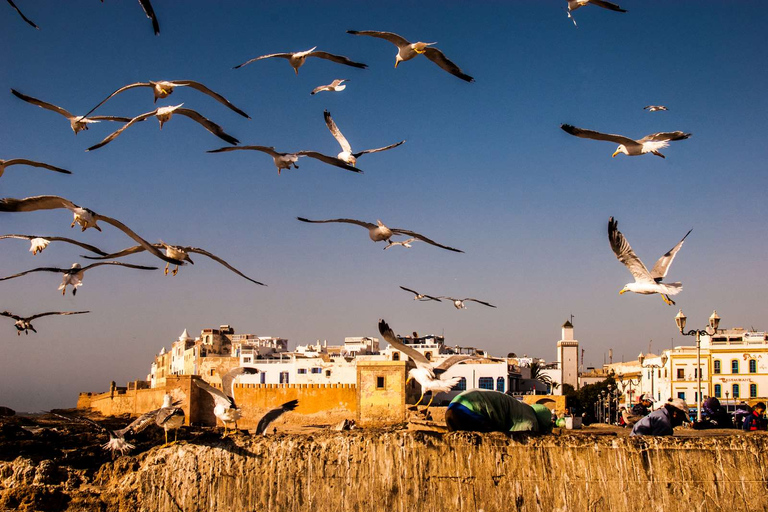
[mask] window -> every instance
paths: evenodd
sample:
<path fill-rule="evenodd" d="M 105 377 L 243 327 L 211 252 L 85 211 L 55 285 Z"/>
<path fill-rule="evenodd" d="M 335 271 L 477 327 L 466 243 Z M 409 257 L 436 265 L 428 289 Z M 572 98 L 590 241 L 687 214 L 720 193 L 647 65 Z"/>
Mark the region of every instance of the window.
<path fill-rule="evenodd" d="M 322 374 L 322 368 L 316 367 L 317 368 L 312 368 L 311 371 L 312 374 Z"/>
<path fill-rule="evenodd" d="M 756 360 L 752 359 L 750 360 L 749 361 L 749 373 L 757 373 L 757 364 Z"/>
<path fill-rule="evenodd" d="M 214 374 L 214 369 L 211 369 L 210 372 L 210 376 L 213 376 Z"/>
<path fill-rule="evenodd" d="M 265 384 L 266 382 L 266 374 L 265 372 L 261 372 L 259 373 L 260 377 L 260 382 L 261 384 Z"/>
<path fill-rule="evenodd" d="M 376 389 L 385 389 L 385 377 L 381 376 L 377 376 L 379 377 L 376 377 Z"/>
<path fill-rule="evenodd" d="M 282 384 L 288 384 L 289 382 L 289 372 L 280 372 L 279 379 L 279 383 Z"/>
<path fill-rule="evenodd" d="M 720 374 L 721 372 L 721 361 L 719 360 L 715 360 L 714 363 L 714 368 L 713 370 L 714 374 Z"/>
<path fill-rule="evenodd" d="M 738 374 L 739 372 L 739 361 L 735 359 L 731 361 L 731 368 L 732 366 L 731 373 L 734 374 Z"/>
<path fill-rule="evenodd" d="M 467 389 L 466 386 L 466 382 L 467 382 L 465 377 L 461 377 L 459 381 L 455 387 L 452 389 L 459 391 L 463 391 Z"/>
<path fill-rule="evenodd" d="M 505 390 L 505 381 L 504 377 L 499 377 L 497 378 L 496 389 L 497 391 L 504 392 Z"/>
<path fill-rule="evenodd" d="M 739 391 L 739 384 L 733 384 L 732 387 L 732 394 L 733 398 L 739 398 L 740 396 Z"/>
<path fill-rule="evenodd" d="M 425 358 L 429 361 L 433 360 L 432 359 L 432 353 L 431 351 L 427 351 L 426 353 L 425 351 Z"/>
<path fill-rule="evenodd" d="M 395 361 L 399 361 L 400 359 L 400 353 L 398 352 L 393 352 L 392 356 L 392 360 Z"/>
<path fill-rule="evenodd" d="M 252 361 L 251 357 L 244 357 L 243 359 L 243 363 L 251 363 Z"/>
<path fill-rule="evenodd" d="M 750 384 L 750 398 L 756 398 L 757 396 L 757 384 Z"/>
<path fill-rule="evenodd" d="M 685 392 L 678 392 L 677 395 L 678 398 L 685 400 Z"/>
<path fill-rule="evenodd" d="M 326 370 L 325 375 L 326 377 L 330 377 L 331 375 L 331 370 Z"/>
<path fill-rule="evenodd" d="M 684 375 L 684 369 L 682 368 L 678 368 L 677 371 L 677 379 L 680 380 L 684 380 L 685 376 Z"/>
<path fill-rule="evenodd" d="M 305 368 L 299 368 L 297 371 L 298 374 L 302 375 L 307 373 L 307 369 Z"/>
<path fill-rule="evenodd" d="M 478 387 L 481 389 L 493 390 L 494 386 L 494 379 L 491 377 L 480 377 L 478 381 Z"/>
<path fill-rule="evenodd" d="M 721 386 L 720 384 L 716 384 L 714 387 L 714 394 L 716 398 L 721 398 Z"/>

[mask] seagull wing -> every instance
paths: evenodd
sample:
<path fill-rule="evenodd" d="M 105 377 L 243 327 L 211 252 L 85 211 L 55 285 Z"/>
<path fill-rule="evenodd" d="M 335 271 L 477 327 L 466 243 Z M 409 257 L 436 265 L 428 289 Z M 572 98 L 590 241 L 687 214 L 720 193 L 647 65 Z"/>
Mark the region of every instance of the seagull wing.
<path fill-rule="evenodd" d="M 1 313 L 0 311 L 0 316 L 10 317 L 11 318 L 15 320 L 24 320 L 22 317 L 15 315 L 7 311 L 2 311 Z"/>
<path fill-rule="evenodd" d="M 394 233 L 413 237 L 432 245 L 451 251 L 456 252 L 463 253 L 464 251 L 454 248 L 440 244 L 418 233 L 408 230 L 397 228 L 391 228 L 391 231 Z"/>
<path fill-rule="evenodd" d="M 325 121 L 328 128 L 334 137 L 340 145 L 343 151 L 350 153 L 352 152 L 351 145 L 350 145 L 333 120 L 331 114 L 325 109 L 324 114 Z"/>
<path fill-rule="evenodd" d="M 52 312 L 40 313 L 29 317 L 25 320 L 30 321 L 44 316 L 55 315 L 70 315 L 90 313 L 90 311 L 79 311 L 77 312 Z"/>
<path fill-rule="evenodd" d="M 358 225 L 365 228 L 369 230 L 377 226 L 376 225 L 366 222 L 353 219 L 349 219 L 343 218 L 339 219 L 319 220 L 310 220 L 305 218 L 297 217 L 299 221 L 310 223 L 348 223 Z"/>
<path fill-rule="evenodd" d="M 441 302 L 439 298 L 424 294 L 420 294 L 414 290 L 406 288 L 407 287 L 400 286 L 400 288 L 411 293 L 412 293 L 417 296 L 419 295 L 423 295 L 423 297 L 436 301 Z"/>
<path fill-rule="evenodd" d="M 87 119 L 98 121 L 105 121 L 126 122 L 131 122 L 132 118 L 123 117 L 117 116 L 91 116 Z M 137 122 L 142 121 L 146 118 L 135 121 Z"/>
<path fill-rule="evenodd" d="M 661 257 L 654 266 L 651 271 L 651 277 L 658 282 L 662 280 L 667 274 L 669 268 L 674 260 L 677 253 L 681 248 L 685 240 L 692 230 L 691 228 L 686 234 L 679 243 Z"/>
<path fill-rule="evenodd" d="M 398 47 L 398 48 L 410 45 L 410 42 L 401 36 L 394 33 L 389 32 L 375 31 L 360 31 L 348 30 L 347 34 L 369 36 L 378 38 L 386 40 L 392 43 Z"/>
<path fill-rule="evenodd" d="M 619 12 L 627 12 L 626 10 L 621 8 L 619 5 L 603 0 L 589 0 L 589 3 L 603 8 Z"/>
<path fill-rule="evenodd" d="M 21 212 L 64 208 L 72 210 L 77 207 L 72 202 L 64 198 L 57 196 L 33 196 L 24 199 L 4 198 L 0 199 L 0 212 Z"/>
<path fill-rule="evenodd" d="M 641 143 L 652 141 L 656 142 L 667 141 L 672 141 L 683 140 L 688 138 L 692 135 L 689 133 L 685 133 L 681 131 L 676 131 L 672 132 L 661 132 L 653 134 L 648 135 L 637 141 Z"/>
<path fill-rule="evenodd" d="M 221 405 L 227 407 L 231 407 L 234 405 L 232 400 L 221 390 L 215 388 L 202 379 L 194 379 L 194 383 L 200 388 L 209 393 L 213 398 L 215 405 Z"/>
<path fill-rule="evenodd" d="M 130 268 L 144 270 L 156 270 L 159 268 L 157 267 L 144 266 L 138 265 L 125 263 L 115 261 L 111 261 L 107 262 L 99 262 L 88 265 L 77 270 L 83 272 L 92 268 L 105 265 L 113 265 L 124 266 Z"/>
<path fill-rule="evenodd" d="M 444 70 L 459 78 L 468 82 L 475 82 L 474 78 L 462 72 L 458 66 L 450 60 L 438 49 L 434 47 L 426 47 L 423 54 L 430 60 L 435 63 Z"/>
<path fill-rule="evenodd" d="M 155 245 L 151 244 L 137 234 L 121 222 L 113 218 L 104 215 L 93 213 L 94 219 L 100 221 L 110 224 L 119 229 L 139 244 L 145 249 L 155 256 L 169 263 L 177 265 L 183 265 L 184 263 L 178 260 L 168 257 L 159 250 Z"/>
<path fill-rule="evenodd" d="M 293 53 L 277 53 L 275 54 L 270 54 L 257 57 L 249 60 L 245 62 L 234 67 L 233 69 L 237 69 L 256 61 L 265 59 L 270 58 L 276 58 L 274 57 L 290 59 L 293 55 Z"/>
<path fill-rule="evenodd" d="M 234 105 L 221 95 L 210 89 L 201 83 L 189 80 L 179 80 L 171 82 L 180 86 L 188 86 L 213 98 L 222 104 L 244 117 L 250 119 L 249 115 Z"/>
<path fill-rule="evenodd" d="M 149 0 L 138 0 L 146 15 L 152 22 L 153 30 L 155 35 L 159 35 L 160 31 L 158 21 L 152 6 Z"/>
<path fill-rule="evenodd" d="M 174 111 L 174 113 L 186 116 L 202 125 L 204 127 L 211 133 L 231 144 L 235 145 L 239 143 L 239 140 L 224 132 L 222 127 L 206 118 L 194 110 L 183 108 L 179 108 Z"/>
<path fill-rule="evenodd" d="M 215 153 L 231 151 L 240 150 L 254 150 L 263 152 L 268 154 L 274 158 L 283 155 L 275 151 L 273 147 L 251 145 L 249 146 L 225 147 L 207 151 L 209 153 Z"/>
<path fill-rule="evenodd" d="M 471 301 L 476 302 L 489 307 L 495 308 L 497 307 L 487 302 L 482 301 L 472 298 L 464 298 L 466 299 L 462 299 L 462 301 Z"/>
<path fill-rule="evenodd" d="M 366 64 L 353 61 L 348 58 L 344 56 L 337 55 L 322 51 L 313 51 L 306 56 L 309 57 L 317 57 L 332 61 L 337 63 L 346 65 L 358 68 L 364 69 L 368 67 Z"/>
<path fill-rule="evenodd" d="M 82 257 L 87 259 L 96 260 L 114 259 L 141 252 L 146 250 L 145 246 L 139 245 L 138 246 L 134 246 L 115 253 L 107 254 L 105 253 L 100 256 L 87 256 L 83 255 Z M 162 245 L 158 244 L 152 244 L 159 249 Z"/>
<path fill-rule="evenodd" d="M 391 149 L 403 144 L 406 141 L 404 140 L 397 143 L 380 148 L 366 150 L 356 153 L 352 155 L 356 158 L 364 154 L 379 152 Z"/>
<path fill-rule="evenodd" d="M 583 129 L 567 124 L 562 124 L 561 129 L 574 136 L 596 140 L 600 140 L 613 142 L 625 145 L 637 145 L 638 142 L 625 136 L 612 134 L 607 134 L 595 131 Z"/>
<path fill-rule="evenodd" d="M 452 366 L 463 361 L 474 359 L 479 359 L 478 357 L 465 354 L 457 354 L 449 357 L 442 362 L 438 365 L 434 367 L 435 374 L 441 373 L 447 370 Z"/>
<path fill-rule="evenodd" d="M 415 295 L 419 295 L 419 293 L 414 290 L 401 286 L 400 287 L 400 288 L 406 291 L 414 294 Z"/>
<path fill-rule="evenodd" d="M 54 105 L 32 97 L 23 94 L 13 89 L 11 89 L 12 94 L 21 99 L 32 104 L 48 110 L 56 112 L 68 118 L 72 118 L 75 117 L 68 111 L 60 107 Z"/>
<path fill-rule="evenodd" d="M 186 247 L 183 249 L 187 252 L 195 253 L 204 255 L 210 258 L 219 263 L 238 275 L 254 283 L 259 285 L 266 286 L 265 284 L 254 280 L 250 278 L 238 270 L 233 267 L 225 261 L 217 256 L 205 250 L 200 248 L 190 247 Z"/>
<path fill-rule="evenodd" d="M 39 30 L 39 27 L 33 22 L 25 16 L 12 0 L 7 0 L 9 4 L 13 7 L 24 21 L 33 27 Z"/>
<path fill-rule="evenodd" d="M 431 368 L 431 362 L 424 355 L 413 348 L 403 343 L 399 340 L 394 332 L 384 320 L 380 318 L 378 327 L 381 334 L 386 341 L 396 349 L 404 353 L 408 356 L 419 366 L 425 366 Z"/>
<path fill-rule="evenodd" d="M 11 279 L 35 272 L 45 271 L 49 272 L 60 273 L 67 273 L 70 269 L 66 269 L 51 267 L 40 267 L 42 268 L 37 268 L 26 271 L 6 277 L 0 279 L 2 281 Z"/>
<path fill-rule="evenodd" d="M 36 238 L 43 238 L 47 240 L 52 242 L 56 241 L 60 241 L 75 245 L 94 253 L 99 255 L 106 256 L 106 252 L 94 246 L 80 242 L 76 240 L 63 237 L 33 237 Z"/>
<path fill-rule="evenodd" d="M 107 144 L 113 140 L 121 134 L 125 130 L 129 127 L 136 123 L 144 120 L 155 115 L 158 110 L 156 109 L 150 112 L 145 113 L 133 118 L 124 125 L 97 144 L 86 149 L 86 151 L 91 151 L 99 148 Z"/>
<path fill-rule="evenodd" d="M 616 256 L 629 270 L 637 282 L 654 282 L 653 278 L 643 263 L 636 255 L 628 242 L 622 233 L 617 228 L 618 222 L 611 216 L 608 225 L 608 234 L 611 247 Z"/>
<path fill-rule="evenodd" d="M 174 416 L 177 415 L 180 411 L 182 415 L 184 414 L 183 410 L 179 407 L 174 406 L 172 407 L 164 407 L 158 410 L 154 417 L 155 423 L 159 426 L 164 426 L 165 423 Z"/>
<path fill-rule="evenodd" d="M 294 399 L 285 403 L 278 407 L 267 412 L 260 420 L 257 426 L 255 434 L 259 435 L 264 433 L 270 424 L 286 412 L 293 411 L 298 405 L 298 400 Z"/>
<path fill-rule="evenodd" d="M 24 159 L 12 159 L 5 161 L 4 166 L 17 165 L 25 165 L 42 168 L 61 173 L 72 174 L 70 171 L 57 167 L 45 163 Z"/>
<path fill-rule="evenodd" d="M 153 424 L 160 409 L 156 409 L 145 413 L 140 416 L 135 420 L 125 427 L 116 432 L 123 435 L 127 433 L 136 434 L 141 432 L 146 429 L 149 425 Z"/>
<path fill-rule="evenodd" d="M 362 174 L 363 172 L 362 170 L 348 164 L 342 160 L 335 157 L 328 156 L 318 152 L 312 151 L 300 151 L 295 154 L 302 156 L 307 156 L 319 160 L 323 162 L 343 169 Z"/>
<path fill-rule="evenodd" d="M 249 367 L 238 367 L 230 370 L 221 377 L 222 381 L 222 389 L 224 393 L 228 398 L 232 406 L 235 407 L 234 391 L 233 387 L 234 381 L 238 376 L 245 374 L 255 374 L 259 372 L 257 369 Z"/>
<path fill-rule="evenodd" d="M 152 84 L 148 82 L 138 82 L 131 84 L 127 85 L 118 89 L 109 95 L 103 100 L 98 104 L 86 113 L 83 117 L 88 117 L 89 113 L 90 114 L 97 109 L 107 101 L 116 95 L 122 92 L 133 88 L 140 87 L 152 87 Z"/>

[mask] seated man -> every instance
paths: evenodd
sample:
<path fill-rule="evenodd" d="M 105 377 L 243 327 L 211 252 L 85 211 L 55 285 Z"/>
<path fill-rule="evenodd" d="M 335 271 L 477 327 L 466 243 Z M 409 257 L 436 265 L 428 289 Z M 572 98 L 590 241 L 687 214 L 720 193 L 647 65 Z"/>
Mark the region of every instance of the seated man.
<path fill-rule="evenodd" d="M 764 419 L 764 415 L 766 408 L 765 404 L 762 402 L 758 402 L 753 408 L 750 414 L 745 417 L 743 424 L 743 431 L 749 431 L 766 430 L 766 420 Z"/>
<path fill-rule="evenodd" d="M 696 429 L 729 428 L 733 428 L 733 419 L 726 409 L 722 407 L 719 401 L 716 397 L 707 397 L 702 404 L 702 420 L 693 423 L 693 428 Z"/>
<path fill-rule="evenodd" d="M 673 435 L 673 428 L 681 425 L 688 420 L 689 409 L 687 403 L 682 398 L 676 398 L 665 404 L 664 406 L 641 419 L 634 426 L 630 436 L 647 435 L 662 436 Z"/>
<path fill-rule="evenodd" d="M 462 430 L 467 431 L 492 432 L 492 431 L 507 432 L 526 431 L 544 433 L 549 433 L 552 429 L 551 411 L 541 404 L 528 405 L 513 397 L 497 391 L 478 389 L 471 389 L 463 392 L 456 396 L 449 405 L 445 415 L 446 423 L 450 431 Z"/>

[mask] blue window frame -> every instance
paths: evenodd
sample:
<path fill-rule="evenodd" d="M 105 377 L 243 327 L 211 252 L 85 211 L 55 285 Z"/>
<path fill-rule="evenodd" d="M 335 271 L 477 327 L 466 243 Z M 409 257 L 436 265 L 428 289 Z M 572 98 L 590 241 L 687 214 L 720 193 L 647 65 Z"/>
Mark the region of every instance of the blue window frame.
<path fill-rule="evenodd" d="M 305 368 L 299 368 L 297 371 L 298 374 L 305 374 L 307 373 L 307 369 Z"/>
<path fill-rule="evenodd" d="M 719 384 L 715 384 L 714 389 L 714 396 L 717 398 L 721 398 L 721 385 Z"/>
<path fill-rule="evenodd" d="M 720 374 L 721 372 L 721 361 L 719 360 L 715 360 L 714 362 L 714 366 L 713 373 L 716 374 Z"/>
<path fill-rule="evenodd" d="M 733 384 L 732 387 L 732 394 L 733 398 L 738 398 L 740 397 L 740 393 L 739 384 Z"/>
<path fill-rule="evenodd" d="M 752 359 L 750 360 L 749 361 L 749 373 L 757 373 L 757 364 L 756 360 Z"/>
<path fill-rule="evenodd" d="M 685 392 L 678 392 L 677 395 L 678 398 L 685 400 Z"/>
<path fill-rule="evenodd" d="M 505 381 L 504 377 L 498 377 L 497 380 L 496 386 L 496 390 L 501 392 L 505 392 Z"/>
<path fill-rule="evenodd" d="M 478 387 L 481 389 L 493 390 L 494 388 L 494 379 L 491 377 L 480 377 L 478 380 Z"/>
<path fill-rule="evenodd" d="M 750 398 L 756 398 L 757 396 L 757 384 L 750 384 Z"/>
<path fill-rule="evenodd" d="M 279 383 L 282 384 L 288 384 L 289 382 L 289 372 L 280 372 L 279 379 Z"/>
<path fill-rule="evenodd" d="M 455 387 L 452 389 L 458 391 L 463 391 L 467 389 L 466 384 L 467 382 L 465 377 L 461 377 L 459 381 Z"/>
<path fill-rule="evenodd" d="M 311 373 L 314 374 L 322 374 L 322 368 L 316 367 L 315 367 L 311 369 Z"/>
<path fill-rule="evenodd" d="M 732 365 L 731 373 L 734 374 L 738 374 L 739 372 L 739 361 L 736 359 L 735 359 L 731 361 L 731 367 Z"/>

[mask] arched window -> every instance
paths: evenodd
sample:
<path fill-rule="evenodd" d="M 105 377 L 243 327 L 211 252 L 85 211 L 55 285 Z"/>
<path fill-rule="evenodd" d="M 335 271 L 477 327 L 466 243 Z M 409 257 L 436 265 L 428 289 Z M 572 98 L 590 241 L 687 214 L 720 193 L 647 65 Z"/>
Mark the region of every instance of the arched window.
<path fill-rule="evenodd" d="M 399 361 L 400 359 L 400 353 L 398 352 L 393 352 L 392 356 L 392 360 L 395 361 Z"/>
<path fill-rule="evenodd" d="M 496 386 L 496 390 L 501 392 L 505 392 L 505 381 L 504 377 L 498 377 L 497 380 Z"/>
<path fill-rule="evenodd" d="M 715 360 L 714 363 L 713 373 L 716 374 L 720 374 L 721 372 L 721 361 L 719 360 Z"/>
<path fill-rule="evenodd" d="M 755 359 L 751 359 L 750 361 L 749 359 L 749 373 L 757 373 L 757 363 Z"/>
<path fill-rule="evenodd" d="M 467 382 L 465 377 L 461 377 L 459 381 L 455 387 L 452 389 L 458 391 L 462 391 L 466 390 L 466 382 Z"/>
<path fill-rule="evenodd" d="M 478 380 L 478 387 L 481 389 L 493 390 L 494 386 L 494 379 L 491 377 L 480 377 Z"/>
<path fill-rule="evenodd" d="M 719 384 L 715 384 L 714 389 L 714 396 L 717 398 L 721 398 L 721 385 Z"/>
<path fill-rule="evenodd" d="M 433 360 L 432 359 L 432 353 L 431 351 L 427 351 L 426 353 L 425 351 L 425 358 L 429 361 Z"/>
<path fill-rule="evenodd" d="M 750 398 L 756 398 L 757 396 L 757 384 L 750 384 Z"/>
<path fill-rule="evenodd" d="M 733 398 L 738 398 L 740 397 L 739 392 L 739 384 L 733 384 L 732 387 L 732 394 Z"/>
<path fill-rule="evenodd" d="M 737 359 L 733 359 L 731 362 L 732 369 L 731 373 L 734 374 L 738 374 L 739 372 L 739 362 Z"/>

